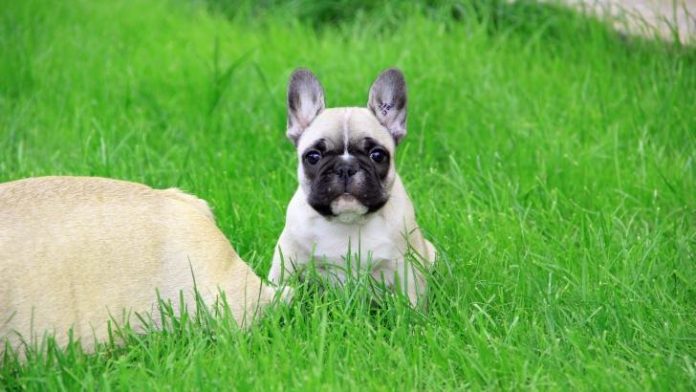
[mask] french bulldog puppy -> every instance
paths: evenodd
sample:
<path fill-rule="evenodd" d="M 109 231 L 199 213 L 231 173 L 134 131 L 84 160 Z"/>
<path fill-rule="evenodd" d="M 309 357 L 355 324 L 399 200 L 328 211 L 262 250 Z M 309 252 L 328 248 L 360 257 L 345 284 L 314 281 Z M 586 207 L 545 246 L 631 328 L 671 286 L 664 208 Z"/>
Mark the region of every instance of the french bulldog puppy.
<path fill-rule="evenodd" d="M 416 222 L 414 209 L 395 167 L 395 148 L 406 134 L 407 100 L 405 79 L 398 69 L 389 69 L 381 73 L 370 89 L 367 107 L 325 108 L 324 90 L 316 77 L 309 70 L 297 69 L 289 80 L 287 99 L 288 118 L 287 136 L 296 147 L 299 163 L 297 171 L 299 186 L 288 206 L 285 226 L 276 247 L 268 280 L 280 286 L 291 275 L 302 272 L 310 263 L 330 281 L 341 285 L 351 274 L 347 271 L 365 272 L 389 287 L 399 286 L 414 307 L 425 292 L 426 284 L 423 274 L 435 261 L 436 252 L 432 244 L 424 238 Z M 363 260 L 355 260 L 359 254 Z"/>
<path fill-rule="evenodd" d="M 107 323 L 110 319 L 122 324 L 130 313 L 130 325 L 138 330 L 141 323 L 131 312 L 149 313 L 158 324 L 157 295 L 171 302 L 178 314 L 181 293 L 189 312 L 195 311 L 194 283 L 203 303 L 212 306 L 223 292 L 235 320 L 243 327 L 248 326 L 276 296 L 276 290 L 264 283 L 240 258 L 215 223 L 213 215 L 206 202 L 176 189 L 156 190 L 140 184 L 101 178 L 77 177 L 39 177 L 0 184 L 0 355 L 6 343 L 17 350 L 24 342 L 33 343 L 46 333 L 53 334 L 59 346 L 67 342 L 69 328 L 87 351 L 91 351 L 95 340 L 104 340 L 108 335 Z"/>

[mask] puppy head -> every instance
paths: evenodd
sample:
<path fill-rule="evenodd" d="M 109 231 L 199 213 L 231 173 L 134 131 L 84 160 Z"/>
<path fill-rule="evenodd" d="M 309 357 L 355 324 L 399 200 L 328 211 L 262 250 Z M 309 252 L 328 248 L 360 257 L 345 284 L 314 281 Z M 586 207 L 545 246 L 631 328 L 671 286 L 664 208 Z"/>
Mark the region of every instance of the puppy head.
<path fill-rule="evenodd" d="M 375 81 L 369 91 L 367 108 L 325 108 L 324 92 L 319 82 L 311 72 L 301 69 L 294 72 L 290 79 L 288 90 L 288 124 L 287 135 L 297 148 L 299 161 L 298 174 L 300 185 L 307 198 L 308 203 L 318 212 L 327 218 L 336 217 L 343 222 L 351 222 L 361 216 L 379 210 L 389 199 L 395 175 L 394 162 L 395 146 L 406 135 L 406 87 L 402 73 L 395 69 L 385 70 Z"/>

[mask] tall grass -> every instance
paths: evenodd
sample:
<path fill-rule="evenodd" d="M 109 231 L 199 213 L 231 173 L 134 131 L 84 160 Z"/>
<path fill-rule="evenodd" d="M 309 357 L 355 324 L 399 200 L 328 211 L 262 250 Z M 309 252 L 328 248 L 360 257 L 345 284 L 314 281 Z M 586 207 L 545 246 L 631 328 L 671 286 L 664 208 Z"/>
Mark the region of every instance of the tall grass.
<path fill-rule="evenodd" d="M 232 328 L 224 314 L 211 323 L 188 319 L 178 328 L 129 337 L 125 346 L 105 345 L 95 355 L 84 355 L 76 345 L 19 363 L 7 359 L 0 369 L 0 389 L 349 389 L 402 390 L 477 389 L 693 389 L 696 385 L 696 271 L 694 267 L 695 221 L 696 58 L 693 48 L 621 36 L 600 24 L 559 7 L 529 3 L 491 2 L 361 5 L 353 14 L 342 8 L 307 11 L 305 2 L 260 4 L 164 0 L 95 2 L 84 0 L 56 2 L 25 0 L 0 5 L 0 181 L 54 174 L 109 176 L 161 187 L 178 186 L 211 202 L 220 228 L 259 275 L 266 275 L 288 201 L 296 185 L 294 150 L 284 136 L 286 79 L 297 65 L 312 68 L 325 85 L 328 106 L 366 105 L 368 87 L 380 70 L 394 65 L 404 69 L 409 89 L 409 134 L 397 152 L 397 166 L 416 207 L 419 223 L 442 255 L 430 279 L 429 311 L 414 311 L 398 299 L 375 309 L 360 287 L 343 290 L 302 287 L 291 307 L 274 309 L 257 327 L 245 333 Z"/>

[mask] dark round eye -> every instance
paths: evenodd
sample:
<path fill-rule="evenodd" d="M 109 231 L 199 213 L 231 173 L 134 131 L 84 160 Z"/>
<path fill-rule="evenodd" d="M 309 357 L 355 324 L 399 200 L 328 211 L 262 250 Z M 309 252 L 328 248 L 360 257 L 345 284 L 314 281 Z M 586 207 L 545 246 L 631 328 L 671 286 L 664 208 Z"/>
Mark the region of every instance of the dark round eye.
<path fill-rule="evenodd" d="M 311 165 L 315 165 L 322 157 L 321 153 L 320 152 L 315 150 L 310 150 L 312 151 L 307 152 L 304 157 L 305 161 Z"/>
<path fill-rule="evenodd" d="M 377 148 L 376 148 L 371 151 L 369 155 L 372 160 L 377 163 L 381 163 L 387 158 L 387 154 L 384 150 Z"/>

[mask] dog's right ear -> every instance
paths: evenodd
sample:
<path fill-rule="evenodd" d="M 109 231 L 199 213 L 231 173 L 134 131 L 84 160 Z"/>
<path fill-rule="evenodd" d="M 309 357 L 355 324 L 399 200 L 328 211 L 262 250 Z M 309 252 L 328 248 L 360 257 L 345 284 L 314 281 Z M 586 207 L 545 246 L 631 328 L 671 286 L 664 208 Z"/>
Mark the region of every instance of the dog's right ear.
<path fill-rule="evenodd" d="M 296 69 L 290 77 L 288 88 L 287 101 L 288 116 L 287 123 L 287 136 L 296 146 L 300 136 L 325 107 L 324 93 L 321 85 L 315 76 L 309 70 L 303 69 Z"/>

